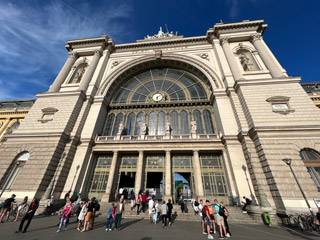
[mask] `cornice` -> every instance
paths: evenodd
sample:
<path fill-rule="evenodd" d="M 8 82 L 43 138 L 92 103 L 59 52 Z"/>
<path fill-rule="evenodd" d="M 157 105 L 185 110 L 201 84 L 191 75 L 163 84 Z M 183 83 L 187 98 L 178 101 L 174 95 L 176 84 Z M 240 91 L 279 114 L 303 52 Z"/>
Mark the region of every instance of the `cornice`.
<path fill-rule="evenodd" d="M 148 48 L 149 49 L 163 47 L 168 47 L 179 46 L 196 44 L 203 43 L 201 44 L 206 44 L 208 43 L 207 38 L 206 36 L 200 36 L 198 37 L 182 38 L 178 38 L 155 40 L 143 42 L 132 43 L 120 44 L 116 44 L 115 46 L 115 50 L 117 51 L 132 50 L 136 50 Z"/>
<path fill-rule="evenodd" d="M 100 46 L 104 49 L 109 48 L 113 49 L 115 45 L 114 44 L 113 39 L 109 38 L 105 35 L 100 36 L 102 37 L 90 38 L 89 38 L 74 40 L 67 41 L 67 45 L 65 45 L 66 48 L 69 52 L 75 49 L 83 48 Z"/>
<path fill-rule="evenodd" d="M 261 33 L 262 35 L 267 27 L 267 24 L 262 24 L 265 22 L 262 20 L 257 20 L 253 21 L 245 20 L 241 22 L 229 23 L 218 23 L 214 25 L 212 29 L 209 29 L 207 33 L 207 37 L 209 37 L 212 35 L 218 38 L 219 38 L 221 34 L 236 33 L 250 31 L 255 31 Z"/>

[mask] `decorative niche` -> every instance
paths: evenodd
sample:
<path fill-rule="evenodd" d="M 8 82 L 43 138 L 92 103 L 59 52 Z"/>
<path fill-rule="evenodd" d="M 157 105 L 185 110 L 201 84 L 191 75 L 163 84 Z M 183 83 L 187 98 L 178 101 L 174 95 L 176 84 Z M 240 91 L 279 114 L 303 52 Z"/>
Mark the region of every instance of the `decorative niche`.
<path fill-rule="evenodd" d="M 289 103 L 290 97 L 282 96 L 273 96 L 275 97 L 271 97 L 266 100 L 268 102 L 271 104 L 272 110 L 273 112 L 286 115 L 286 114 L 293 113 L 295 110 L 291 107 Z"/>
<path fill-rule="evenodd" d="M 45 123 L 49 121 L 52 121 L 55 113 L 59 110 L 58 109 L 51 107 L 47 107 L 49 108 L 45 108 L 41 110 L 42 112 L 42 114 L 41 119 L 37 120 L 40 122 Z"/>

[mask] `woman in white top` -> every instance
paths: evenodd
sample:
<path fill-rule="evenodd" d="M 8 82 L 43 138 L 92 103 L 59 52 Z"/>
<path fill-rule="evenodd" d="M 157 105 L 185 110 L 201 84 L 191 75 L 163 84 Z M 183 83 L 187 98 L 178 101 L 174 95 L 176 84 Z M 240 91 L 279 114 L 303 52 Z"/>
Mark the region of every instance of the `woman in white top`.
<path fill-rule="evenodd" d="M 79 222 L 78 220 L 78 225 L 77 229 L 78 231 L 82 230 L 80 229 L 83 222 L 84 222 L 85 216 L 87 212 L 87 208 L 88 202 L 86 201 L 83 205 L 82 203 L 82 207 L 79 215 L 78 218 Z M 81 207 L 81 204 L 80 205 Z"/>

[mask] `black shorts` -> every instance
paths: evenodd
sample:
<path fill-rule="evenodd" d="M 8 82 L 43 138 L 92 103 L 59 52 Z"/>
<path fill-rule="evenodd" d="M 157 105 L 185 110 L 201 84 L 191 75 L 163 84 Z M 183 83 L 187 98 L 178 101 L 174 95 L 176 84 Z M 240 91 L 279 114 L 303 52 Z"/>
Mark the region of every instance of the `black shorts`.
<path fill-rule="evenodd" d="M 212 214 L 209 215 L 211 220 L 215 220 L 214 215 L 210 215 Z"/>

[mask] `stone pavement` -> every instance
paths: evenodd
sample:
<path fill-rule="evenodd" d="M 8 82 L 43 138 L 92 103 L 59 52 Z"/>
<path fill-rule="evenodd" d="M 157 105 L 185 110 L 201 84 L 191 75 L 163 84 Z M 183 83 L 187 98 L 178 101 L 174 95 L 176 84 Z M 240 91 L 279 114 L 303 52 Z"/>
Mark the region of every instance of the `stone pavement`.
<path fill-rule="evenodd" d="M 124 219 L 122 222 L 122 231 L 105 232 L 105 216 L 100 216 L 95 219 L 95 228 L 89 232 L 81 233 L 76 230 L 75 217 L 71 218 L 68 226 L 68 230 L 64 230 L 56 234 L 57 228 L 58 216 L 42 217 L 37 217 L 32 220 L 27 233 L 14 233 L 18 228 L 20 222 L 15 223 L 11 222 L 0 223 L 0 232 L 1 240 L 13 239 L 46 240 L 72 239 L 83 240 L 105 239 L 148 240 L 167 239 L 182 240 L 207 239 L 207 236 L 202 234 L 201 230 L 200 223 L 193 222 L 177 221 L 172 225 L 164 229 L 160 223 L 156 224 L 150 224 L 148 220 L 142 219 Z M 320 235 L 316 233 L 310 233 L 306 234 L 288 229 L 282 228 L 269 228 L 265 226 L 255 225 L 230 224 L 232 235 L 231 239 L 242 240 L 254 240 L 285 239 L 289 240 L 302 239 L 310 240 L 319 239 Z M 214 234 L 215 239 L 218 239 L 218 234 Z"/>

